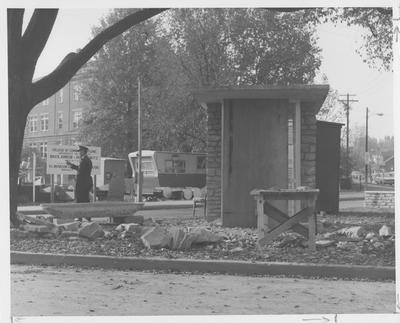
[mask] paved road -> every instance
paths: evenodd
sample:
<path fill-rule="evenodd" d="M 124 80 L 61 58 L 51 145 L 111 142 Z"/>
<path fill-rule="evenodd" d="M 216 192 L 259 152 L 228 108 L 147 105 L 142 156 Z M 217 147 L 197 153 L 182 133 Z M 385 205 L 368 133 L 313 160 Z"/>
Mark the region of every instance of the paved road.
<path fill-rule="evenodd" d="M 224 275 L 152 273 L 95 269 L 88 269 L 11 265 L 11 291 L 12 315 L 17 316 L 62 315 L 130 315 L 177 315 L 250 314 L 355 313 L 392 313 L 395 309 L 395 284 L 391 282 L 371 282 L 297 279 L 291 278 L 249 277 Z"/>

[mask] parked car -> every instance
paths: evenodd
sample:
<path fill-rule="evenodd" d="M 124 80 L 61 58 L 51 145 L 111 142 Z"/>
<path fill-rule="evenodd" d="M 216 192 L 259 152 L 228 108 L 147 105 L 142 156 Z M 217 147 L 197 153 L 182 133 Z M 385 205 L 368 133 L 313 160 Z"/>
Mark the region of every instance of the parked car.
<path fill-rule="evenodd" d="M 383 180 L 383 184 L 394 185 L 394 179 L 395 177 L 394 172 L 386 172 L 388 173 L 384 173 Z"/>

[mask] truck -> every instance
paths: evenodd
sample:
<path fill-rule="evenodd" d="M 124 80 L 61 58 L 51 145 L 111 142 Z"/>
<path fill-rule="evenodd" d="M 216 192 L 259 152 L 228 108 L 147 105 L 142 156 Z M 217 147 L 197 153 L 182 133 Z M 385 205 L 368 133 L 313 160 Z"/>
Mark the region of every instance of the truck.
<path fill-rule="evenodd" d="M 204 194 L 206 183 L 206 153 L 200 153 L 172 152 L 164 151 L 142 150 L 141 156 L 141 167 L 143 179 L 142 193 L 144 196 L 163 197 L 167 199 L 191 199 L 194 197 L 199 197 Z M 138 151 L 128 153 L 129 162 L 132 168 L 132 174 L 134 182 L 138 183 Z"/>

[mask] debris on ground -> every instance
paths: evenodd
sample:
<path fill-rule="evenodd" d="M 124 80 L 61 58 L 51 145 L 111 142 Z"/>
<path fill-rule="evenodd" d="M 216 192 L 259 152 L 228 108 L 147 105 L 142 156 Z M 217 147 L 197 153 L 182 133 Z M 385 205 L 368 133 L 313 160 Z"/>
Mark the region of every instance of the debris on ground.
<path fill-rule="evenodd" d="M 116 256 L 159 257 L 176 258 L 240 260 L 251 261 L 267 261 L 324 263 L 362 265 L 395 266 L 395 248 L 394 217 L 349 216 L 325 215 L 319 219 L 320 224 L 316 242 L 317 251 L 308 250 L 308 242 L 306 238 L 294 232 L 289 231 L 282 234 L 265 246 L 260 248 L 257 243 L 258 239 L 257 230 L 252 228 L 232 228 L 222 227 L 220 220 L 211 222 L 198 218 L 176 218 L 159 221 L 144 218 L 143 223 L 102 224 L 97 222 L 73 222 L 56 225 L 45 220 L 23 215 L 23 223 L 19 229 L 10 229 L 12 251 L 21 251 L 66 254 L 86 254 Z"/>

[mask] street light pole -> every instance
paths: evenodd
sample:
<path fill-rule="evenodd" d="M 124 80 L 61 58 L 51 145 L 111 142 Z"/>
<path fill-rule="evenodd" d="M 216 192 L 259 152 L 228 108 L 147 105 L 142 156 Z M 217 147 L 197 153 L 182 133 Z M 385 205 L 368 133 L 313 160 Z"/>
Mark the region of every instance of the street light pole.
<path fill-rule="evenodd" d="M 365 148 L 365 186 L 364 190 L 367 190 L 368 180 L 368 166 L 369 162 L 368 145 L 368 118 L 369 110 L 367 106 L 366 111 L 366 129 Z"/>

